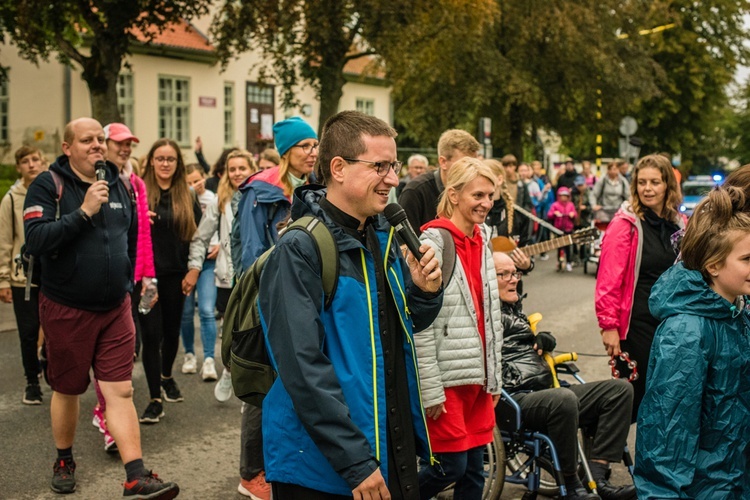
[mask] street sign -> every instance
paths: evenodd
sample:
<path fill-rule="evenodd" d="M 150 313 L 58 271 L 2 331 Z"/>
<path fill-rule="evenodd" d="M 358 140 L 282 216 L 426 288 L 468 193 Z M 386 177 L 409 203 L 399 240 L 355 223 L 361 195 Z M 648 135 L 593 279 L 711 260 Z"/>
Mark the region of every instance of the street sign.
<path fill-rule="evenodd" d="M 637 121 L 632 116 L 626 116 L 622 118 L 619 126 L 619 130 L 621 134 L 625 136 L 629 136 L 633 135 L 637 132 L 638 128 Z"/>

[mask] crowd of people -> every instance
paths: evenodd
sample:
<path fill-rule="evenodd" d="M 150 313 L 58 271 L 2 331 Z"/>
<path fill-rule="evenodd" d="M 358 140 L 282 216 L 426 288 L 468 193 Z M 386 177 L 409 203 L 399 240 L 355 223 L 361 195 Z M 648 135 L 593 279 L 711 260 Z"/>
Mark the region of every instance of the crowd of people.
<path fill-rule="evenodd" d="M 105 451 L 118 452 L 125 468 L 124 498 L 172 499 L 181 492 L 177 483 L 164 481 L 143 465 L 139 425 L 160 424 L 167 404 L 185 399 L 173 375 L 182 339 L 183 371 L 213 383 L 217 401 L 232 398 L 231 359 L 216 360 L 215 347 L 234 285 L 262 254 L 271 249 L 259 282 L 257 309 L 268 355 L 276 377 L 261 406 L 242 403 L 239 493 L 255 499 L 432 498 L 452 484 L 454 498 L 481 499 L 485 481 L 484 449 L 493 439 L 501 388 L 520 406 L 525 427 L 548 434 L 558 450 L 568 499 L 741 498 L 750 492 L 746 471 L 749 433 L 750 318 L 745 298 L 750 289 L 750 165 L 739 169 L 697 207 L 689 222 L 679 211 L 680 185 L 668 158 L 654 153 L 633 166 L 615 160 L 599 179 L 585 160 L 578 169 L 570 159 L 549 175 L 538 160 L 527 164 L 508 154 L 499 160 L 479 158 L 480 144 L 467 132 L 452 128 L 439 137 L 435 169 L 423 155 L 409 156 L 402 174 L 393 128 L 378 118 L 345 110 L 328 119 L 320 135 L 299 116 L 273 125 L 275 147 L 256 156 L 238 148 L 225 150 L 212 168 L 207 164 L 200 139 L 195 144 L 196 163 L 187 163 L 179 145 L 167 137 L 156 140 L 140 162 L 131 157 L 138 139 L 125 125 L 80 118 L 65 126 L 61 155 L 48 167 L 43 152 L 25 145 L 14 155 L 20 178 L 0 203 L 0 300 L 14 303 L 26 383 L 22 403 L 42 405 L 41 373 L 51 388 L 51 430 L 57 451 L 50 488 L 59 494 L 76 491 L 74 442 L 80 399 L 93 378 L 98 398 L 92 421 L 104 433 Z M 594 299 L 603 348 L 612 359 L 614 379 L 552 389 L 552 370 L 542 357 L 557 347 L 551 332 L 536 332 L 522 309 L 522 277 L 533 271 L 535 258 L 523 248 L 592 224 L 593 219 L 608 224 L 602 244 Z M 310 216 L 327 226 L 339 252 L 334 294 L 324 295 L 321 254 L 310 232 L 283 230 L 288 221 Z M 620 461 L 632 423 L 637 422 L 635 484 L 612 485 L 609 465 Z M 380 214 L 397 198 L 415 234 L 413 245 Z M 150 400 L 139 416 L 133 402 L 132 365 L 141 358 Z M 585 459 L 597 492 L 588 491 L 578 476 L 578 428 L 592 441 Z M 580 254 L 563 246 L 558 269 L 570 271 Z M 203 353 L 195 350 L 196 307 Z M 498 252 L 496 240 L 512 244 Z"/>

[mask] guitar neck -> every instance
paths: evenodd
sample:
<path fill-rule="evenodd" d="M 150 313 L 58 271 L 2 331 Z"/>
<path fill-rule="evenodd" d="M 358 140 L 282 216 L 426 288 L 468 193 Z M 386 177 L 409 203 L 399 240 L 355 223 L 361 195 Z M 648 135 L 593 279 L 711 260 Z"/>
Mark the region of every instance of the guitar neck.
<path fill-rule="evenodd" d="M 557 238 L 519 248 L 524 254 L 530 257 L 536 255 L 544 253 L 566 246 L 573 244 L 573 239 L 572 235 L 566 235 Z"/>

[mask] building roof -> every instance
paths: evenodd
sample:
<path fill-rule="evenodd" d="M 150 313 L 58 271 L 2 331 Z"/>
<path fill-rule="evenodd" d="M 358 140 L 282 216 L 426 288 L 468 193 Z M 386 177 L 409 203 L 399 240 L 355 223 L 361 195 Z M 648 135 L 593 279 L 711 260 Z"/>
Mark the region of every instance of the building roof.
<path fill-rule="evenodd" d="M 342 72 L 349 74 L 378 79 L 385 79 L 386 75 L 383 67 L 377 57 L 372 55 L 368 55 L 347 61 Z"/>
<path fill-rule="evenodd" d="M 206 36 L 185 20 L 181 20 L 180 22 L 168 24 L 160 34 L 156 28 L 153 29 L 153 37 L 150 41 L 151 44 L 167 47 L 213 53 L 215 49 Z M 147 35 L 138 29 L 133 29 L 132 32 L 137 41 L 145 44 L 149 43 L 149 39 Z"/>

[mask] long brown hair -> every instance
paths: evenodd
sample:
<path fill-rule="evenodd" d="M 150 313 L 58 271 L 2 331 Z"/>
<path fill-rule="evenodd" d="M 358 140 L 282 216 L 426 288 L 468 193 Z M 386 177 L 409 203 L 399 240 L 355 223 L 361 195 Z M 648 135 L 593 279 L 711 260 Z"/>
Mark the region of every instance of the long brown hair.
<path fill-rule="evenodd" d="M 499 194 L 504 200 L 506 204 L 506 216 L 508 223 L 508 234 L 512 234 L 513 229 L 514 215 L 515 210 L 514 205 L 515 200 L 507 188 L 507 179 L 505 173 L 505 169 L 500 161 L 493 159 L 486 159 L 482 162 L 489 167 L 498 179 L 498 184 L 501 176 L 503 180 L 499 187 Z"/>
<path fill-rule="evenodd" d="M 251 153 L 245 150 L 235 150 L 227 155 L 226 162 L 224 169 L 224 174 L 221 178 L 217 190 L 218 206 L 219 212 L 223 211 L 225 204 L 230 201 L 237 189 L 232 184 L 228 174 L 228 163 L 230 159 L 237 158 L 242 158 L 246 160 L 251 175 L 257 171 L 257 165 Z"/>
<path fill-rule="evenodd" d="M 641 170 L 645 168 L 653 168 L 658 170 L 661 174 L 662 180 L 666 185 L 664 204 L 661 215 L 662 218 L 671 221 L 676 221 L 679 213 L 679 206 L 681 202 L 681 194 L 670 160 L 661 154 L 651 154 L 640 159 L 633 172 L 630 189 L 631 193 L 631 203 L 633 211 L 640 219 L 644 218 L 645 207 L 642 204 L 638 196 L 637 191 L 638 178 Z"/>
<path fill-rule="evenodd" d="M 172 210 L 176 231 L 181 240 L 186 242 L 191 240 L 197 228 L 193 208 L 194 199 L 186 179 L 187 173 L 180 149 L 176 142 L 167 138 L 163 138 L 156 141 L 152 146 L 147 156 L 143 178 L 147 188 L 149 209 L 154 211 L 160 202 L 161 191 L 156 178 L 153 164 L 155 151 L 160 147 L 169 146 L 174 150 L 177 160 L 176 168 L 171 181 L 170 191 L 172 203 Z"/>

